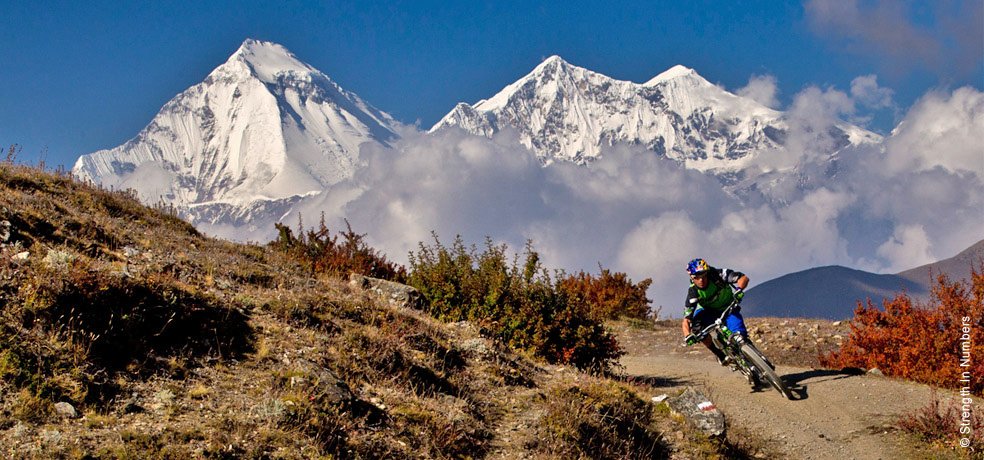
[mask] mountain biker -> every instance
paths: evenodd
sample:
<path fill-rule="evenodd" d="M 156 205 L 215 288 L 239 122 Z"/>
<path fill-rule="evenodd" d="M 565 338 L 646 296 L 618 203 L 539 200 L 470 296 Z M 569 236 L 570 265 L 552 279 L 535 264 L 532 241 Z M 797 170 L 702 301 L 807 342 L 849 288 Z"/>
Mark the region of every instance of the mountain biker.
<path fill-rule="evenodd" d="M 728 269 L 718 269 L 711 266 L 702 258 L 696 258 L 689 262 L 687 268 L 691 281 L 685 306 L 685 316 L 682 323 L 682 329 L 687 345 L 693 342 L 692 330 L 698 331 L 714 322 L 735 299 L 741 300 L 750 279 L 741 272 Z M 736 307 L 725 320 L 728 329 L 744 338 L 747 334 L 742 316 Z M 717 358 L 720 364 L 727 365 L 726 355 L 714 346 L 709 335 L 701 341 Z"/>

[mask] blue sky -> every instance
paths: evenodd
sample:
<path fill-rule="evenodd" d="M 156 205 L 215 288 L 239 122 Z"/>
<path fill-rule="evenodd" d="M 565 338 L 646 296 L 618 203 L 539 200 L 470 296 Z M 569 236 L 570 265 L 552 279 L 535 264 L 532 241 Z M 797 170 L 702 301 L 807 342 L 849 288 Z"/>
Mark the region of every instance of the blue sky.
<path fill-rule="evenodd" d="M 48 166 L 71 165 L 79 155 L 121 144 L 138 133 L 170 98 L 201 80 L 231 55 L 246 37 L 278 42 L 349 90 L 402 121 L 428 128 L 459 102 L 473 102 L 491 95 L 527 73 L 544 58 L 556 54 L 573 64 L 616 78 L 641 82 L 678 63 L 695 69 L 705 78 L 736 92 L 754 76 L 769 75 L 775 79 L 779 108 L 786 108 L 796 94 L 811 86 L 849 91 L 854 78 L 874 74 L 883 95 L 888 90 L 892 102 L 858 115 L 876 132 L 886 133 L 921 96 L 934 89 L 952 90 L 961 86 L 984 87 L 984 15 L 981 1 L 810 0 L 806 1 L 627 1 L 612 5 L 581 1 L 499 2 L 329 2 L 301 1 L 255 2 L 147 2 L 5 1 L 0 7 L 5 26 L 0 29 L 0 145 L 21 144 L 20 161 L 35 162 L 43 155 Z"/>

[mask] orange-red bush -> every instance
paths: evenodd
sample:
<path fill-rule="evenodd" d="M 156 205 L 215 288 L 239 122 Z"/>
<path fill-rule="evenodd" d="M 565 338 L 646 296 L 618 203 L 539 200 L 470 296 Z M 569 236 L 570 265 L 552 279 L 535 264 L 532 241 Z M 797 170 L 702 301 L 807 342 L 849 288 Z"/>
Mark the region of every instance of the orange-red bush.
<path fill-rule="evenodd" d="M 575 275 L 569 275 L 560 279 L 560 288 L 572 296 L 582 299 L 588 306 L 589 314 L 594 320 L 599 321 L 623 317 L 639 319 L 644 319 L 651 313 L 649 308 L 651 300 L 646 297 L 646 291 L 653 281 L 648 278 L 636 284 L 623 272 L 613 273 L 606 269 L 601 269 L 600 274 L 596 277 L 582 271 Z"/>
<path fill-rule="evenodd" d="M 851 323 L 851 334 L 839 351 L 820 357 L 821 364 L 830 367 L 880 368 L 885 374 L 948 388 L 968 388 L 975 394 L 984 395 L 984 349 L 979 345 L 984 344 L 984 265 L 981 270 L 973 269 L 971 283 L 950 281 L 945 275 L 939 276 L 933 288 L 930 302 L 924 306 L 913 305 L 912 300 L 904 293 L 898 294 L 893 300 L 884 302 L 884 309 L 878 309 L 869 299 L 866 304 L 859 303 Z"/>
<path fill-rule="evenodd" d="M 346 220 L 347 230 L 332 236 L 326 225 L 323 214 L 318 229 L 303 230 L 303 226 L 299 225 L 299 234 L 296 238 L 290 228 L 279 223 L 275 224 L 278 234 L 277 241 L 270 243 L 309 268 L 312 274 L 325 273 L 346 276 L 352 272 L 372 277 L 401 282 L 406 281 L 406 269 L 401 265 L 391 262 L 382 254 L 364 242 L 365 234 L 356 234 Z M 343 241 L 338 241 L 340 235 Z"/>

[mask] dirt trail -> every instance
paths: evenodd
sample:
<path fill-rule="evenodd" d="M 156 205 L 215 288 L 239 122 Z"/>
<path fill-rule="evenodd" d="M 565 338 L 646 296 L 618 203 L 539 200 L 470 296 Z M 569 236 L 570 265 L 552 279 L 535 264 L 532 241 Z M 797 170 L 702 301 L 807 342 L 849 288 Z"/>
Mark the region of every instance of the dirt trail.
<path fill-rule="evenodd" d="M 703 353 L 673 351 L 659 354 L 627 355 L 622 360 L 627 375 L 648 378 L 664 387 L 667 391 L 691 385 L 705 390 L 725 415 L 730 427 L 741 427 L 764 438 L 786 457 L 804 459 L 900 459 L 898 448 L 899 435 L 889 426 L 897 415 L 925 405 L 933 395 L 929 387 L 876 376 L 852 375 L 835 371 L 778 366 L 777 370 L 787 383 L 800 387 L 798 400 L 786 400 L 771 388 L 753 392 L 741 376 L 719 365 Z"/>

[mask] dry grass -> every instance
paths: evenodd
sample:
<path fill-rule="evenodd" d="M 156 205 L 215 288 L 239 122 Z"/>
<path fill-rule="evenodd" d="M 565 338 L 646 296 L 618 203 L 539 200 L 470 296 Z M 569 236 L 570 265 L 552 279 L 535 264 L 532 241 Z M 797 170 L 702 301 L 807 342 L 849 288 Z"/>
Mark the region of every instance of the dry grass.
<path fill-rule="evenodd" d="M 900 417 L 896 423 L 897 427 L 923 443 L 922 448 L 928 453 L 941 458 L 959 458 L 961 454 L 970 452 L 959 444 L 961 438 L 966 438 L 972 446 L 984 446 L 984 433 L 980 429 L 984 424 L 984 415 L 974 410 L 974 403 L 976 399 L 970 396 L 965 400 L 957 396 L 948 397 L 935 393 L 927 405 L 916 409 L 910 413 Z"/>
<path fill-rule="evenodd" d="M 11 233 L 0 250 L 0 456 L 19 458 L 442 458 L 519 457 L 575 454 L 587 458 L 663 457 L 667 452 L 689 449 L 664 430 L 683 432 L 639 395 L 647 390 L 569 371 L 554 372 L 483 337 L 468 323 L 445 325 L 420 312 L 391 305 L 362 290 L 332 277 L 317 277 L 268 246 L 234 244 L 205 237 L 168 211 L 141 206 L 129 193 L 108 191 L 32 168 L 4 163 L 0 165 L 0 221 L 10 222 Z M 544 440 L 527 444 L 504 443 L 505 426 L 521 422 L 533 425 Z M 71 420 L 56 414 L 54 403 L 69 402 L 82 416 Z"/>

